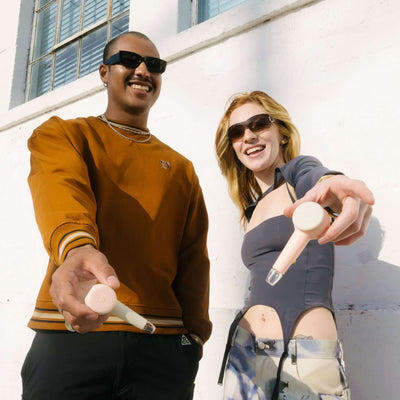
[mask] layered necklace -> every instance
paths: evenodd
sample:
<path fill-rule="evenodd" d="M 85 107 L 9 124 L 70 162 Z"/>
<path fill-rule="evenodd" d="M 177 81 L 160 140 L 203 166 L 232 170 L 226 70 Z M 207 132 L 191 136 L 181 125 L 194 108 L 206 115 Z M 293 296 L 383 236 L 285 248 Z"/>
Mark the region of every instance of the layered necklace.
<path fill-rule="evenodd" d="M 110 128 L 111 129 L 120 136 L 128 140 L 138 143 L 144 143 L 148 142 L 151 138 L 151 134 L 150 131 L 140 130 L 142 129 L 135 128 L 121 124 L 116 123 L 108 120 L 104 114 L 101 115 L 97 117 L 105 122 Z M 125 135 L 117 131 L 114 127 L 139 135 L 143 135 L 147 137 L 143 140 L 138 140 L 131 137 Z"/>

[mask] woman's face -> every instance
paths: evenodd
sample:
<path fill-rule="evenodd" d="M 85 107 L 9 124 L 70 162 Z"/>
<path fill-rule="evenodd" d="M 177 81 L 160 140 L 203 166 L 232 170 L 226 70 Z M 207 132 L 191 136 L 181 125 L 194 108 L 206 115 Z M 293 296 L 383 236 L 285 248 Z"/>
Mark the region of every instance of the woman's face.
<path fill-rule="evenodd" d="M 273 179 L 275 168 L 283 165 L 284 163 L 282 152 L 282 136 L 276 123 L 272 123 L 257 133 L 252 132 L 249 128 L 245 128 L 243 136 L 232 141 L 233 148 L 239 160 L 244 166 L 253 171 L 257 180 L 261 179 L 262 181 Z M 259 114 L 267 114 L 264 108 L 258 103 L 246 103 L 233 111 L 230 117 L 229 126 L 237 124 L 244 123 L 252 117 Z"/>

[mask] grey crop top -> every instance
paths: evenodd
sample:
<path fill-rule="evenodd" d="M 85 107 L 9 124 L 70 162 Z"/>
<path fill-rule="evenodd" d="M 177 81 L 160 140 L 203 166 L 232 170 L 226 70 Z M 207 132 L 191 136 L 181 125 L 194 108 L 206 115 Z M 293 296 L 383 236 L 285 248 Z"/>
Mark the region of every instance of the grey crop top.
<path fill-rule="evenodd" d="M 231 326 L 226 350 L 228 354 L 234 332 L 242 316 L 251 306 L 260 304 L 269 306 L 274 308 L 278 314 L 281 321 L 286 352 L 288 343 L 296 321 L 302 312 L 314 307 L 325 307 L 333 311 L 331 295 L 334 270 L 334 248 L 332 242 L 321 246 L 316 240 L 310 241 L 295 263 L 275 286 L 270 286 L 264 279 L 292 233 L 294 228 L 291 220 L 283 215 L 280 215 L 266 220 L 245 234 L 242 247 L 242 260 L 250 272 L 250 285 L 244 308 L 239 312 Z M 274 185 L 261 195 L 258 200 L 246 209 L 246 218 L 250 220 L 255 207 L 261 199 L 284 182 L 294 187 L 297 198 L 303 197 L 305 193 L 315 185 L 321 176 L 329 174 L 339 174 L 335 171 L 331 171 L 324 167 L 316 158 L 308 156 L 299 156 L 275 170 Z M 222 383 L 223 373 L 222 368 L 219 382 Z"/>

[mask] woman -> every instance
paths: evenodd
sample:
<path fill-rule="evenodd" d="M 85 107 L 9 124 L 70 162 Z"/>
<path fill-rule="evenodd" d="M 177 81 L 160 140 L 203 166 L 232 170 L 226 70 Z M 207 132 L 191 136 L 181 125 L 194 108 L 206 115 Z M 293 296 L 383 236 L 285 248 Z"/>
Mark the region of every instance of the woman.
<path fill-rule="evenodd" d="M 225 374 L 224 399 L 296 400 L 301 399 L 335 399 L 350 400 L 350 394 L 344 373 L 341 347 L 337 337 L 331 297 L 334 262 L 334 251 L 332 242 L 320 246 L 316 240 L 312 240 L 278 284 L 271 286 L 264 282 L 268 272 L 293 231 L 292 221 L 283 215 L 283 210 L 292 205 L 296 198 L 300 198 L 320 180 L 339 173 L 324 168 L 314 157 L 299 156 L 300 142 L 299 135 L 286 110 L 272 98 L 263 92 L 236 95 L 228 107 L 219 125 L 216 135 L 216 150 L 220 168 L 228 183 L 231 197 L 241 211 L 241 218 L 246 231 L 242 248 L 242 258 L 251 275 L 250 289 L 244 308 L 237 316 L 231 327 L 226 354 L 228 358 Z M 220 378 L 221 383 L 224 371 L 222 368 Z"/>

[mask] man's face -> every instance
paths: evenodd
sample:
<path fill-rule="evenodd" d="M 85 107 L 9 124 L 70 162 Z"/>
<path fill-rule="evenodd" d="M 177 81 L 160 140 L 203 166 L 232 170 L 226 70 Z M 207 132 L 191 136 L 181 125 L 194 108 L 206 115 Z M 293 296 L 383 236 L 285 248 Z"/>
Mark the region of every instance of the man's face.
<path fill-rule="evenodd" d="M 160 73 L 152 73 L 148 71 L 146 64 L 143 61 L 137 68 L 129 68 L 119 64 L 111 65 L 101 65 L 100 70 L 102 81 L 108 84 L 108 109 L 112 115 L 118 116 L 126 114 L 147 116 L 150 109 L 157 99 L 160 93 L 162 79 Z M 130 35 L 125 35 L 118 39 L 111 49 L 109 57 L 121 50 L 130 51 L 138 54 L 144 57 L 159 57 L 159 53 L 155 47 L 150 41 Z"/>

